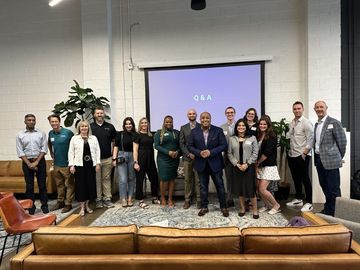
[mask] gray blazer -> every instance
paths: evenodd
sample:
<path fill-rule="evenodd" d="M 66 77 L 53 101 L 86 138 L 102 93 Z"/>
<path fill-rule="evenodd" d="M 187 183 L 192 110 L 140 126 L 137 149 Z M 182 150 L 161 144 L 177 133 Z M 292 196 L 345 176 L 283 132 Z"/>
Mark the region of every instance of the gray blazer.
<path fill-rule="evenodd" d="M 227 123 L 224 124 L 220 126 L 223 129 L 225 137 L 226 137 L 227 143 L 229 143 L 229 138 L 234 135 L 234 133 L 233 135 L 234 131 L 231 133 L 230 131 Z"/>
<path fill-rule="evenodd" d="M 322 131 L 320 135 L 319 153 L 321 161 L 325 169 L 329 170 L 332 169 L 336 169 L 342 167 L 342 160 L 345 154 L 347 141 L 345 133 L 341 124 L 339 121 L 329 116 L 328 116 L 325 121 L 323 125 Z M 314 141 L 316 136 L 315 137 L 317 125 L 316 123 L 314 134 Z"/>
<path fill-rule="evenodd" d="M 254 135 L 250 137 L 246 138 L 244 142 L 243 143 L 243 159 L 244 163 L 253 164 L 257 161 L 258 153 L 258 144 L 257 140 Z M 238 137 L 236 136 L 231 136 L 229 140 L 228 151 L 228 157 L 233 166 L 236 166 L 240 159 L 239 150 L 239 144 Z"/>
<path fill-rule="evenodd" d="M 182 152 L 183 160 L 190 161 L 191 159 L 187 157 L 190 153 L 187 146 L 187 139 L 191 132 L 190 123 L 188 123 L 180 127 L 180 148 Z M 195 128 L 201 125 L 197 122 Z"/>

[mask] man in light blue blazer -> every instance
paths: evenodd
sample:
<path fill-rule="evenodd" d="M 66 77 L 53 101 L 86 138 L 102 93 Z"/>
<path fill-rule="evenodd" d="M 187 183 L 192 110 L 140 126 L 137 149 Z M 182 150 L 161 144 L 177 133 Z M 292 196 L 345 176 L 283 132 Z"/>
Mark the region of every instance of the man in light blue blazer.
<path fill-rule="evenodd" d="M 193 129 L 190 134 L 188 142 L 188 148 L 191 153 L 195 155 L 194 166 L 195 170 L 198 172 L 200 183 L 201 209 L 198 215 L 201 216 L 205 215 L 208 211 L 208 193 L 209 177 L 211 176 L 216 188 L 220 204 L 221 211 L 224 217 L 229 217 L 229 212 L 226 205 L 225 190 L 222 175 L 222 171 L 224 167 L 224 163 L 222 153 L 227 150 L 227 144 L 225 136 L 221 128 L 211 125 L 211 115 L 207 112 L 203 112 L 200 116 L 200 122 L 201 126 Z"/>
<path fill-rule="evenodd" d="M 315 125 L 314 134 L 314 148 L 315 152 L 314 159 L 318 175 L 320 185 L 324 193 L 326 200 L 322 213 L 333 216 L 335 212 L 335 205 L 336 197 L 341 197 L 340 184 L 340 175 L 339 168 L 342 167 L 343 159 L 345 154 L 347 141 L 345 133 L 341 124 L 339 121 L 327 115 L 327 104 L 323 101 L 317 101 L 314 106 L 314 109 L 318 117 L 318 121 Z"/>

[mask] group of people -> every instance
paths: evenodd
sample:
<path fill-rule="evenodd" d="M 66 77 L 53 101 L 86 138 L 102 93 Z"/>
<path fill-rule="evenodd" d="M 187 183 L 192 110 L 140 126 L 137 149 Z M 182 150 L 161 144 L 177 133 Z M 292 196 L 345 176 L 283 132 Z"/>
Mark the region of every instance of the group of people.
<path fill-rule="evenodd" d="M 29 199 L 35 201 L 34 190 L 34 177 L 36 176 L 39 190 L 41 206 L 41 210 L 45 213 L 49 213 L 46 183 L 46 163 L 44 158 L 49 148 L 53 163 L 53 174 L 57 189 L 57 203 L 53 210 L 62 209 L 62 213 L 68 212 L 72 209 L 72 205 L 74 198 L 81 203 L 80 215 L 94 212 L 89 206 L 89 201 L 95 200 L 97 209 L 105 206 L 110 208 L 115 206 L 111 201 L 112 196 L 111 187 L 111 178 L 113 165 L 112 158 L 113 149 L 112 145 L 117 133 L 113 125 L 104 121 L 105 115 L 103 108 L 96 108 L 94 114 L 94 122 L 90 124 L 86 121 L 80 121 L 77 126 L 77 133 L 75 136 L 72 131 L 61 126 L 61 120 L 59 116 L 54 114 L 48 117 L 49 123 L 52 128 L 49 132 L 47 140 L 46 134 L 35 127 L 36 123 L 36 117 L 32 114 L 25 115 L 25 129 L 19 132 L 16 137 L 16 146 L 18 157 L 22 159 L 22 165 L 26 186 L 26 194 Z M 36 210 L 35 203 L 29 210 L 29 214 L 34 214 Z"/>
<path fill-rule="evenodd" d="M 122 131 L 117 132 L 113 125 L 105 121 L 105 113 L 103 108 L 96 108 L 94 112 L 94 122 L 79 121 L 76 136 L 71 131 L 60 126 L 60 116 L 51 114 L 48 119 L 52 128 L 47 139 L 45 133 L 35 128 L 36 120 L 34 114 L 26 114 L 25 119 L 26 129 L 18 133 L 16 139 L 17 152 L 23 163 L 27 197 L 34 201 L 34 175 L 37 176 L 42 212 L 48 213 L 46 182 L 46 165 L 44 157 L 49 147 L 54 166 L 54 174 L 58 195 L 56 209 L 62 208 L 62 212 L 71 211 L 74 198 L 81 203 L 80 215 L 94 212 L 89 206 L 89 202 L 95 200 L 95 208 L 114 207 L 112 201 L 111 182 L 112 168 L 116 168 L 119 185 L 120 204 L 124 207 L 133 207 L 135 198 L 141 208 L 146 209 L 150 206 L 144 201 L 143 187 L 146 174 L 151 184 L 151 204 L 160 204 L 171 208 L 175 206 L 173 196 L 180 158 L 183 157 L 185 196 L 183 208 L 188 209 L 194 202 L 199 210 L 198 215 L 203 217 L 208 211 L 208 193 L 210 175 L 216 188 L 222 215 L 228 218 L 229 212 L 228 208 L 234 206 L 234 198 L 239 197 L 239 216 L 244 216 L 250 203 L 254 220 L 259 218 L 259 213 L 267 211 L 271 215 L 280 212 L 280 206 L 269 189 L 272 183 L 280 179 L 277 167 L 277 137 L 273 130 L 269 115 L 258 116 L 255 108 L 248 109 L 243 118 L 235 121 L 236 111 L 232 106 L 225 109 L 227 122 L 219 128 L 211 124 L 211 113 L 202 112 L 198 123 L 196 110 L 190 108 L 187 113 L 188 122 L 179 131 L 173 128 L 173 116 L 165 115 L 162 127 L 153 135 L 150 131 L 150 124 L 147 118 L 141 118 L 136 130 L 134 120 L 129 116 L 123 120 Z M 315 161 L 320 183 L 326 198 L 323 214 L 334 215 L 335 197 L 340 196 L 340 179 L 339 172 L 345 152 L 346 138 L 340 122 L 327 115 L 327 104 L 323 101 L 316 102 L 314 108 L 318 118 L 314 130 L 310 121 L 303 116 L 304 109 L 302 103 L 298 101 L 293 104 L 294 118 L 290 124 L 289 139 L 290 137 L 289 166 L 295 183 L 296 197 L 286 205 L 303 205 L 302 185 L 306 193 L 304 210 L 312 210 L 312 190 L 309 172 L 311 150 L 314 148 Z M 264 207 L 257 209 L 257 195 L 264 201 Z M 35 214 L 35 203 L 28 213 Z M 223 179 L 223 169 L 226 177 L 226 190 Z M 154 149 L 158 150 L 155 162 Z"/>

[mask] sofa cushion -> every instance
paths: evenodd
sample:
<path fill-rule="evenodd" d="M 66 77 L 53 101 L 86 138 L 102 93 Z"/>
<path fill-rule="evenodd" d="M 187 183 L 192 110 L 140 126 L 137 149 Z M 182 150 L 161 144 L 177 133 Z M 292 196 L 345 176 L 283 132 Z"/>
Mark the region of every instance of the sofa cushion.
<path fill-rule="evenodd" d="M 9 163 L 11 162 L 8 161 L 0 161 L 0 176 L 7 176 L 8 172 Z"/>
<path fill-rule="evenodd" d="M 242 236 L 242 245 L 244 253 L 253 254 L 313 254 L 336 253 L 344 253 L 349 252 L 352 238 L 352 232 L 341 224 L 328 224 L 326 225 L 299 227 L 257 227 L 245 228 L 241 230 Z"/>
<path fill-rule="evenodd" d="M 240 253 L 240 230 L 236 227 L 217 228 L 195 229 L 188 229 L 168 228 L 152 226 L 146 226 L 140 228 L 137 235 L 138 241 L 138 252 L 141 254 L 236 254 Z"/>
<path fill-rule="evenodd" d="M 10 161 L 10 163 L 8 169 L 8 176 L 23 176 L 22 163 L 22 161 L 21 160 L 17 160 L 15 161 Z"/>
<path fill-rule="evenodd" d="M 70 254 L 74 255 L 89 254 L 131 254 L 135 252 L 135 244 L 137 228 L 134 224 L 127 226 L 105 227 L 68 227 L 48 226 L 39 228 L 38 230 L 32 233 L 32 237 L 34 245 L 35 253 L 39 255 L 63 255 Z"/>

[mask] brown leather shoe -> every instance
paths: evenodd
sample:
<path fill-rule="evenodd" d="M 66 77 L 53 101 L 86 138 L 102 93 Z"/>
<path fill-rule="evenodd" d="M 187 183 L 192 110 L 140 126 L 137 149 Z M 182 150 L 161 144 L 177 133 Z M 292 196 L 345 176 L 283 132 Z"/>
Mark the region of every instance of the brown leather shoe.
<path fill-rule="evenodd" d="M 229 216 L 229 212 L 227 208 L 222 208 L 221 211 L 224 217 L 228 217 Z"/>
<path fill-rule="evenodd" d="M 72 205 L 64 205 L 66 206 L 62 209 L 61 213 L 65 213 L 69 212 L 72 208 Z"/>
<path fill-rule="evenodd" d="M 186 209 L 190 208 L 190 202 L 186 201 L 185 202 L 183 206 L 184 209 Z"/>
<path fill-rule="evenodd" d="M 64 208 L 65 207 L 65 203 L 64 202 L 60 202 L 58 201 L 53 208 L 52 211 Z"/>
<path fill-rule="evenodd" d="M 208 208 L 203 208 L 199 211 L 198 216 L 203 216 L 207 213 L 209 212 Z"/>

